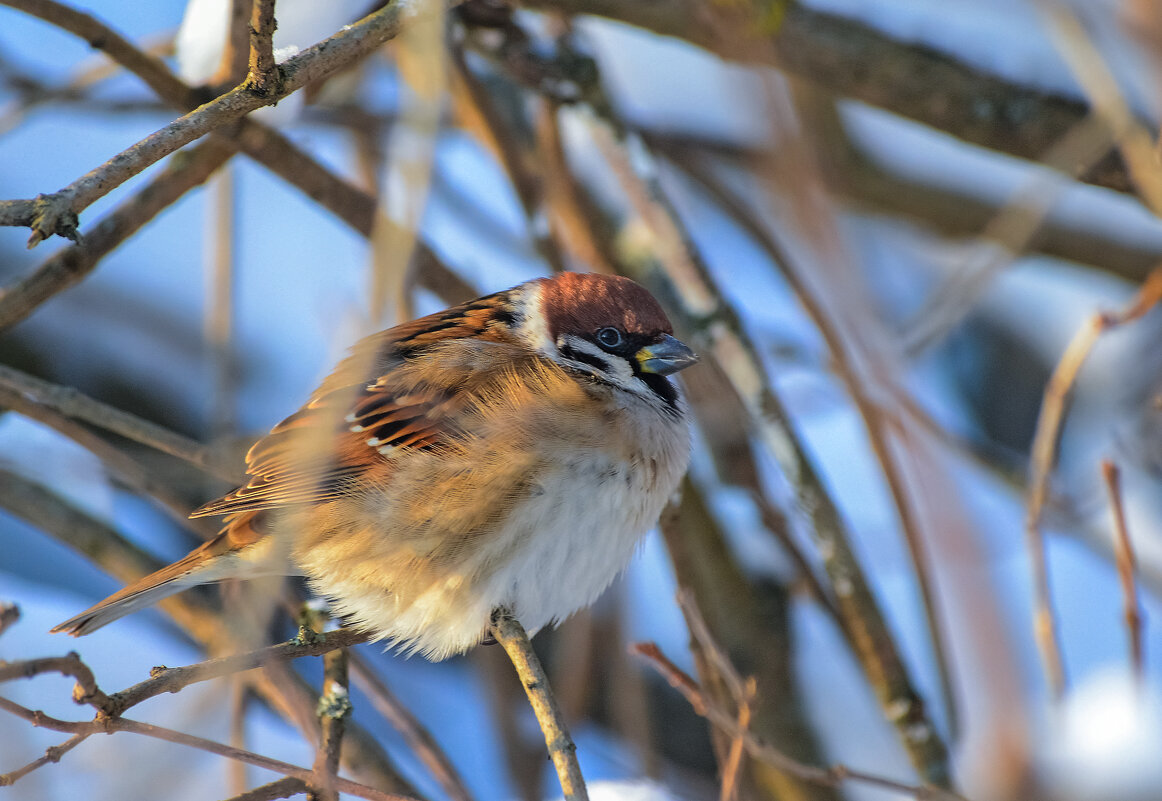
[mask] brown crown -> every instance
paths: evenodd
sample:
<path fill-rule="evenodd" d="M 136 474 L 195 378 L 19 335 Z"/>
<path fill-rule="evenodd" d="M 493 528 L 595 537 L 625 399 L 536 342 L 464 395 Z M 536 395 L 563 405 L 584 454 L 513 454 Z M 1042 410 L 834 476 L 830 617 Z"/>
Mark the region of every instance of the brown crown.
<path fill-rule="evenodd" d="M 566 272 L 551 278 L 541 279 L 542 301 L 551 337 L 555 340 L 560 333 L 591 333 L 602 327 L 611 326 L 619 328 L 628 333 L 637 333 L 652 337 L 672 333 L 672 326 L 658 302 L 645 288 L 625 277 L 588 273 Z"/>

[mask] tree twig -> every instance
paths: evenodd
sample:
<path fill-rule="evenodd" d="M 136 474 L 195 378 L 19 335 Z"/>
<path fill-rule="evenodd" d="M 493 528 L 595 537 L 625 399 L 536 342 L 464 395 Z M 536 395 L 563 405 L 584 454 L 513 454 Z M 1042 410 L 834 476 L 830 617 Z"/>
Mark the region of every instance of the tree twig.
<path fill-rule="evenodd" d="M 285 762 L 171 729 L 124 718 L 71 722 L 51 717 L 40 711 L 33 711 L 0 696 L 0 709 L 28 721 L 34 726 L 67 733 L 82 734 L 128 732 L 198 749 L 308 782 L 312 775 L 311 771 Z M 335 786 L 339 791 L 372 801 L 417 801 L 413 798 L 385 792 L 347 779 L 336 778 Z"/>
<path fill-rule="evenodd" d="M 555 697 L 548 684 L 548 679 L 523 627 L 508 610 L 499 609 L 493 612 L 490 630 L 497 642 L 505 649 L 521 681 L 544 735 L 547 748 L 556 770 L 566 801 L 587 801 L 588 795 L 576 756 L 576 748 L 571 738 Z"/>
<path fill-rule="evenodd" d="M 244 475 L 240 467 L 226 467 L 210 448 L 136 416 L 95 400 L 72 388 L 51 383 L 4 365 L 0 365 L 0 388 L 10 391 L 29 403 L 71 419 L 82 421 L 188 462 L 210 474 L 235 484 L 243 482 Z"/>
<path fill-rule="evenodd" d="M 0 635 L 2 635 L 5 631 L 19 620 L 21 615 L 19 607 L 15 604 L 5 602 L 0 604 Z"/>
<path fill-rule="evenodd" d="M 408 746 L 426 766 L 451 801 L 472 801 L 472 797 L 455 767 L 436 741 L 423 725 L 391 691 L 383 680 L 357 651 L 352 651 L 348 656 L 353 679 L 379 713 L 399 732 Z"/>
<path fill-rule="evenodd" d="M 1150 274 L 1130 304 L 1119 312 L 1099 313 L 1086 320 L 1068 344 L 1046 385 L 1031 448 L 1030 466 L 1031 470 L 1025 520 L 1026 545 L 1031 565 L 1034 597 L 1033 628 L 1048 686 L 1055 699 L 1062 696 L 1066 686 L 1065 670 L 1061 655 L 1060 637 L 1054 613 L 1045 545 L 1040 523 L 1049 490 L 1049 481 L 1055 462 L 1068 396 L 1084 363 L 1093 347 L 1104 332 L 1140 318 L 1162 299 L 1162 267 Z"/>
<path fill-rule="evenodd" d="M 31 274 L 0 291 L 0 330 L 6 329 L 26 318 L 46 299 L 83 279 L 102 258 L 139 230 L 159 213 L 191 189 L 202 183 L 234 154 L 235 150 L 229 143 L 212 140 L 200 144 L 188 154 L 174 160 L 165 171 L 132 197 L 121 204 L 92 228 L 86 235 L 83 244 L 75 244 L 59 251 L 43 263 Z M 27 223 L 36 226 L 42 225 L 29 218 Z M 52 213 L 60 216 L 60 209 Z"/>
<path fill-rule="evenodd" d="M 1088 103 L 1011 81 L 975 67 L 944 51 L 891 37 L 872 24 L 820 10 L 807 3 L 787 3 L 780 24 L 772 25 L 755 19 L 757 5 L 739 4 L 707 14 L 703 5 L 692 0 L 656 0 L 648 3 L 616 2 L 609 0 L 521 0 L 522 6 L 549 11 L 602 16 L 687 41 L 731 61 L 774 65 L 837 95 L 850 98 L 934 128 L 971 143 L 1027 159 L 1040 159 L 1062 132 L 1071 129 L 1089 113 Z M 1133 189 L 1124 161 L 1113 153 L 1085 175 L 1081 180 L 1125 192 Z"/>
<path fill-rule="evenodd" d="M 275 9 L 275 0 L 254 0 L 250 28 L 249 73 L 247 77 L 247 85 L 260 96 L 275 95 L 282 91 L 282 74 L 274 59 L 272 37 L 276 28 Z"/>
<path fill-rule="evenodd" d="M 1140 681 L 1145 675 L 1145 663 L 1143 643 L 1143 615 L 1137 589 L 1135 552 L 1129 533 L 1121 488 L 1120 471 L 1115 463 L 1107 459 L 1101 462 L 1101 470 L 1108 492 L 1113 520 L 1114 543 L 1113 549 L 1123 597 L 1124 617 L 1128 637 L 1131 668 Z"/>
<path fill-rule="evenodd" d="M 310 796 L 313 801 L 339 801 L 335 786 L 346 719 L 351 715 L 352 707 L 348 690 L 348 661 L 345 647 L 324 653 L 324 674 L 323 691 L 316 710 L 320 723 L 321 734 L 314 765 Z"/>
<path fill-rule="evenodd" d="M 151 678 L 110 696 L 109 716 L 115 717 L 144 700 L 165 693 L 175 693 L 191 684 L 263 666 L 275 662 L 282 662 L 307 656 L 317 656 L 366 641 L 370 638 L 370 634 L 351 628 L 341 628 L 309 642 L 294 640 L 245 653 L 212 659 L 184 667 L 164 668 L 156 672 Z"/>
<path fill-rule="evenodd" d="M 308 786 L 303 780 L 293 777 L 286 777 L 267 783 L 238 794 L 225 801 L 275 801 L 279 799 L 291 797 L 308 791 Z"/>
<path fill-rule="evenodd" d="M 704 717 L 731 737 L 740 739 L 751 756 L 804 781 L 836 789 L 846 782 L 860 783 L 894 791 L 922 801 L 966 801 L 960 795 L 932 785 L 912 785 L 838 765 L 826 769 L 803 764 L 771 746 L 748 730 L 741 728 L 733 715 L 711 702 L 695 680 L 679 668 L 653 642 L 631 644 L 632 652 L 644 656 L 659 673 L 689 701 L 695 712 Z"/>
<path fill-rule="evenodd" d="M 47 764 L 59 762 L 63 755 L 89 737 L 91 733 L 78 733 L 61 744 L 47 748 L 44 755 L 22 767 L 5 774 L 0 774 L 0 787 L 10 786 L 31 772 Z"/>
<path fill-rule="evenodd" d="M 322 80 L 370 53 L 397 34 L 404 14 L 402 3 L 390 2 L 363 19 L 284 62 L 281 66 L 283 81 L 278 90 L 261 93 L 244 84 L 197 108 L 147 137 L 57 192 L 31 201 L 13 201 L 24 204 L 16 212 L 0 213 L 0 222 L 30 226 L 33 230 L 30 246 L 54 234 L 75 231 L 78 215 L 92 203 L 149 166 L 189 143 L 261 107 L 272 104 L 311 83 Z"/>

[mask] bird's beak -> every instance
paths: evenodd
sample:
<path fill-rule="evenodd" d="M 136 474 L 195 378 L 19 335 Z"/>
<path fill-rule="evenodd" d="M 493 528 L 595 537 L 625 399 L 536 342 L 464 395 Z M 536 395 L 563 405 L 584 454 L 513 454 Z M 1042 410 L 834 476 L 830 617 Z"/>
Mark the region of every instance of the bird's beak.
<path fill-rule="evenodd" d="M 698 361 L 698 357 L 683 343 L 671 335 L 663 335 L 661 341 L 642 348 L 636 352 L 635 356 L 643 372 L 664 375 L 672 374 L 692 365 Z"/>

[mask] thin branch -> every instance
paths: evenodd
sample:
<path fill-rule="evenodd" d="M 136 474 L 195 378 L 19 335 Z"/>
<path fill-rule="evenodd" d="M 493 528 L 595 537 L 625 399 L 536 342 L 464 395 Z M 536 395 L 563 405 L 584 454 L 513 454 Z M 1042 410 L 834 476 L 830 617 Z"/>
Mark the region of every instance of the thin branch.
<path fill-rule="evenodd" d="M 254 0 L 249 34 L 249 72 L 247 78 L 247 86 L 260 96 L 277 95 L 283 90 L 282 74 L 274 59 L 272 38 L 277 26 L 275 18 L 275 0 Z"/>
<path fill-rule="evenodd" d="M 0 388 L 16 393 L 26 402 L 74 420 L 82 421 L 188 462 L 209 474 L 235 484 L 241 483 L 244 477 L 239 467 L 225 467 L 210 448 L 136 416 L 95 400 L 72 388 L 51 383 L 0 364 Z"/>
<path fill-rule="evenodd" d="M 352 714 L 352 707 L 348 690 L 348 662 L 346 649 L 341 648 L 324 654 L 324 675 L 323 692 L 319 699 L 316 711 L 319 718 L 321 732 L 316 758 L 313 768 L 312 790 L 310 794 L 312 801 L 339 801 L 335 786 L 346 719 Z"/>
<path fill-rule="evenodd" d="M 238 794 L 225 801 L 275 801 L 279 799 L 291 797 L 308 791 L 308 785 L 300 779 L 292 777 L 285 777 Z"/>
<path fill-rule="evenodd" d="M 471 795 L 453 764 L 423 724 L 405 707 L 360 654 L 354 651 L 349 654 L 350 666 L 355 682 L 371 702 L 372 706 L 399 732 L 410 749 L 424 764 L 451 801 L 472 801 Z"/>
<path fill-rule="evenodd" d="M 16 604 L 8 603 L 0 603 L 0 635 L 2 635 L 5 631 L 19 620 L 21 615 L 20 609 Z"/>
<path fill-rule="evenodd" d="M 507 610 L 497 610 L 493 613 L 490 630 L 494 638 L 505 649 L 521 681 L 544 735 L 547 748 L 557 772 L 566 801 L 588 801 L 588 794 L 576 755 L 576 748 L 571 738 L 555 697 L 549 686 L 548 679 L 523 627 Z"/>
<path fill-rule="evenodd" d="M 745 746 L 744 738 L 736 735 L 732 740 L 723 767 L 720 794 L 720 801 L 734 801 L 738 796 L 743 754 Z M 739 703 L 736 724 L 739 731 L 749 730 L 754 699 L 757 691 L 757 683 L 754 677 L 748 677 L 744 684 L 744 691 Z"/>
<path fill-rule="evenodd" d="M 173 488 L 132 456 L 86 426 L 51 407 L 32 400 L 24 393 L 13 390 L 5 381 L 5 368 L 0 364 L 0 407 L 5 407 L 58 432 L 80 445 L 98 458 L 122 483 L 154 501 L 169 515 L 172 520 L 203 539 L 209 539 L 216 531 L 216 527 L 204 520 L 189 519 L 193 507 L 178 495 Z M 99 401 L 90 401 L 100 407 Z"/>
<path fill-rule="evenodd" d="M 163 727 L 123 718 L 73 722 L 56 719 L 40 711 L 33 711 L 0 696 L 0 709 L 28 721 L 34 726 L 67 733 L 82 734 L 128 732 L 198 749 L 308 782 L 312 772 L 294 765 L 220 743 Z M 372 801 L 417 801 L 413 798 L 385 792 L 347 779 L 337 778 L 334 785 L 339 791 Z"/>
<path fill-rule="evenodd" d="M 233 86 L 245 80 L 248 71 L 250 43 L 250 22 L 253 5 L 252 0 L 230 0 L 230 13 L 228 23 L 228 33 L 224 43 L 224 48 L 217 70 L 210 80 L 210 84 L 216 86 Z"/>
<path fill-rule="evenodd" d="M 1131 668 L 1140 681 L 1145 678 L 1145 664 L 1143 642 L 1143 616 L 1136 581 L 1136 556 L 1129 533 L 1121 488 L 1120 469 L 1109 459 L 1101 461 L 1101 469 L 1109 496 L 1113 519 L 1115 560 L 1124 602 L 1124 618 L 1128 637 Z"/>
<path fill-rule="evenodd" d="M 934 128 L 971 143 L 1027 159 L 1038 160 L 1064 131 L 1071 129 L 1089 113 L 1088 103 L 1020 84 L 991 74 L 937 49 L 892 37 L 872 24 L 820 10 L 807 3 L 782 3 L 783 13 L 777 24 L 755 18 L 765 4 L 740 3 L 718 8 L 710 15 L 698 0 L 656 0 L 647 3 L 616 0 L 521 0 L 521 5 L 539 10 L 602 16 L 690 42 L 731 61 L 774 65 L 837 95 L 850 98 Z M 1124 161 L 1113 153 L 1083 177 L 1085 181 L 1124 192 L 1133 191 Z"/>
<path fill-rule="evenodd" d="M 78 282 L 94 269 L 99 261 L 188 191 L 202 183 L 234 154 L 234 148 L 226 142 L 211 140 L 201 144 L 180 158 L 173 160 L 168 168 L 135 195 L 121 204 L 87 233 L 83 244 L 75 244 L 61 250 L 44 262 L 30 275 L 0 290 L 0 330 L 6 329 L 28 317 L 47 298 Z M 29 217 L 28 224 L 40 225 Z"/>
<path fill-rule="evenodd" d="M 5 774 L 0 774 L 0 787 L 10 786 L 28 774 L 47 764 L 59 762 L 63 755 L 89 737 L 90 733 L 78 733 L 59 745 L 47 748 L 45 754 L 37 759 L 18 769 Z"/>
<path fill-rule="evenodd" d="M 677 216 L 657 183 L 657 169 L 645 144 L 615 119 L 608 98 L 590 96 L 596 111 L 605 119 L 590 126 L 594 139 L 616 173 L 630 201 L 657 238 L 657 254 L 670 284 L 670 296 L 678 299 L 689 325 L 698 328 L 739 396 L 760 437 L 779 464 L 809 521 L 858 658 L 917 770 L 935 784 L 949 784 L 947 749 L 926 713 L 924 704 L 897 649 L 877 600 L 853 550 L 845 524 L 774 389 L 764 364 L 744 332 L 738 316 L 686 235 Z M 876 417 L 867 406 L 867 424 L 873 447 L 877 444 Z M 810 311 L 813 297 L 797 282 L 800 302 Z M 849 389 L 858 408 L 863 392 L 853 377 Z M 899 505 L 906 534 L 911 531 L 907 505 Z M 837 338 L 831 343 L 837 360 L 844 357 L 842 343 Z M 919 566 L 928 564 L 922 550 L 913 550 Z M 817 314 L 821 332 L 827 335 L 826 317 Z M 917 535 L 907 539 L 917 549 L 923 544 Z M 933 650 L 943 652 L 938 638 Z M 896 496 L 898 505 L 907 499 Z"/>
<path fill-rule="evenodd" d="M 175 693 L 192 684 L 243 671 L 255 669 L 276 662 L 283 662 L 307 656 L 317 656 L 366 641 L 370 638 L 370 634 L 351 628 L 341 628 L 309 642 L 294 640 L 245 653 L 221 657 L 182 667 L 160 669 L 151 678 L 110 696 L 108 714 L 115 718 L 131 707 L 149 698 L 165 693 Z"/>
<path fill-rule="evenodd" d="M 326 78 L 372 52 L 399 32 L 404 13 L 403 4 L 392 2 L 332 36 L 284 62 L 280 68 L 285 79 L 278 90 L 261 93 L 244 84 L 201 106 L 152 134 L 52 195 L 38 197 L 35 201 L 24 201 L 23 217 L 14 223 L 14 215 L 0 212 L 0 223 L 28 225 L 33 230 L 30 246 L 60 231 L 75 230 L 78 215 L 92 203 L 146 168 L 187 144 L 257 109 L 274 103 L 309 84 Z"/>
<path fill-rule="evenodd" d="M 23 678 L 30 678 L 48 673 L 55 673 L 74 678 L 76 682 L 72 695 L 74 703 L 91 705 L 101 712 L 106 712 L 110 706 L 110 698 L 98 686 L 91 670 L 80 658 L 75 651 L 63 657 L 48 657 L 17 662 L 0 662 L 0 683 Z"/>
<path fill-rule="evenodd" d="M 1049 489 L 1049 481 L 1056 459 L 1067 399 L 1080 370 L 1093 347 L 1104 332 L 1140 318 L 1162 299 L 1162 269 L 1158 269 L 1148 277 L 1130 304 L 1120 312 L 1096 314 L 1084 322 L 1065 349 L 1046 386 L 1031 448 L 1031 470 L 1025 522 L 1026 544 L 1032 569 L 1034 600 L 1033 626 L 1047 683 L 1054 697 L 1060 699 L 1065 690 L 1066 678 L 1061 653 L 1060 637 L 1054 614 L 1045 545 L 1040 524 Z"/>
<path fill-rule="evenodd" d="M 248 156 L 281 177 L 363 236 L 371 237 L 377 202 L 374 197 L 337 176 L 281 134 L 249 118 L 242 118 L 229 140 Z M 36 16 L 84 39 L 141 79 L 162 99 L 182 111 L 191 110 L 204 100 L 203 92 L 183 82 L 153 55 L 141 51 L 114 30 L 90 15 L 74 11 L 52 0 L 0 0 L 0 4 L 6 4 Z M 453 286 L 459 281 L 426 244 L 418 243 L 414 257 L 419 265 L 420 281 Z M 41 289 L 42 300 L 74 283 L 67 275 L 58 275 L 58 285 Z M 26 207 L 33 201 L 11 201 L 8 206 L 0 202 L 0 219 L 14 203 Z M 3 318 L 3 296 L 0 292 L 0 322 Z M 233 0 L 236 5 L 246 0 Z M 465 299 L 476 296 L 473 291 Z"/>
<path fill-rule="evenodd" d="M 804 764 L 790 757 L 739 725 L 735 717 L 710 701 L 694 679 L 679 668 L 653 643 L 633 643 L 630 651 L 645 657 L 656 670 L 689 701 L 694 711 L 733 738 L 740 739 L 751 756 L 803 781 L 830 788 L 838 788 L 846 782 L 860 783 L 904 794 L 921 801 L 966 801 L 960 795 L 932 785 L 912 785 L 838 765 L 825 769 Z"/>

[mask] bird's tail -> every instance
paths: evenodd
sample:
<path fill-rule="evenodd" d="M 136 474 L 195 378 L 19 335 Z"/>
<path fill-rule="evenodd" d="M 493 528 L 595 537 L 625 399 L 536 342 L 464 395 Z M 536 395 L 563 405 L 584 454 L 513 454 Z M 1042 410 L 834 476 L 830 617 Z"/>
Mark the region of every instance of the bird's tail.
<path fill-rule="evenodd" d="M 245 578 L 272 572 L 260 568 L 269 549 L 271 537 L 260 537 L 250 525 L 251 514 L 232 521 L 221 533 L 183 558 L 139 580 L 52 629 L 53 633 L 63 632 L 76 636 L 88 634 L 122 617 L 190 587 L 229 578 Z"/>

